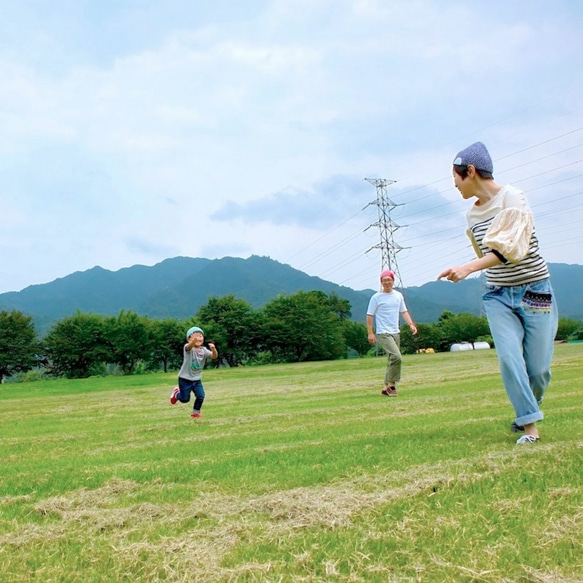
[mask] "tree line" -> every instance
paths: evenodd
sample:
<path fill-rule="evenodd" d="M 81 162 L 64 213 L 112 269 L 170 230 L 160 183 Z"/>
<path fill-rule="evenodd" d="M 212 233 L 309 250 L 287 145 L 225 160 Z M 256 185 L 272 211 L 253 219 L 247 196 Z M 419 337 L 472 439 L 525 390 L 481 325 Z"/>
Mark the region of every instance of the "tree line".
<path fill-rule="evenodd" d="M 351 304 L 334 293 L 326 294 L 320 291 L 301 291 L 293 294 L 277 296 L 260 309 L 253 309 L 247 302 L 232 295 L 211 297 L 190 320 L 152 319 L 123 309 L 117 316 L 105 316 L 78 312 L 55 323 L 44 338 L 38 338 L 32 318 L 19 311 L 0 311 L 0 382 L 7 378 L 30 380 L 34 377 L 28 371 L 36 371 L 36 375 L 80 378 L 111 373 L 134 374 L 138 372 L 175 370 L 180 367 L 186 330 L 194 324 L 204 329 L 206 339 L 215 342 L 220 355 L 214 366 L 231 366 L 326 360 L 377 354 L 377 350 L 368 343 L 366 325 L 351 320 Z M 485 341 L 493 343 L 485 316 L 444 311 L 436 324 L 417 323 L 418 335 L 412 336 L 407 325 L 401 328 L 401 347 L 404 355 L 431 348 L 436 351 L 449 350 L 452 343 Z M 561 318 L 557 338 L 564 339 L 581 333 L 581 322 Z"/>

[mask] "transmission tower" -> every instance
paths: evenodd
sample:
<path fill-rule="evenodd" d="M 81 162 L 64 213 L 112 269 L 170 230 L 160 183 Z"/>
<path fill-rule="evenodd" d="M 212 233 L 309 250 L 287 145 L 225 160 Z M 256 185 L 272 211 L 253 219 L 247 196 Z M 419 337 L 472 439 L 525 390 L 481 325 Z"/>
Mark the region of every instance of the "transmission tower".
<path fill-rule="evenodd" d="M 396 258 L 396 254 L 404 248 L 394 242 L 394 233 L 401 227 L 393 221 L 391 217 L 391 211 L 398 206 L 403 206 L 395 203 L 388 197 L 387 191 L 387 187 L 397 181 L 392 180 L 366 178 L 364 179 L 375 187 L 377 196 L 375 200 L 370 202 L 365 208 L 371 205 L 376 205 L 378 208 L 378 221 L 368 226 L 365 231 L 372 227 L 378 227 L 380 236 L 380 242 L 367 250 L 367 253 L 373 249 L 381 249 L 381 270 L 390 269 L 395 273 L 395 287 L 402 287 L 403 283 L 400 274 Z"/>

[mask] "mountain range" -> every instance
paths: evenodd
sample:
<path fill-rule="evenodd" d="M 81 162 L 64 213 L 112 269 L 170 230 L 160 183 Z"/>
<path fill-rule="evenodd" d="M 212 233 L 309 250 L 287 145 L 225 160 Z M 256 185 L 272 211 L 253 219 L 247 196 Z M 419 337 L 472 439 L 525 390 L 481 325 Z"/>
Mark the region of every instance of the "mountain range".
<path fill-rule="evenodd" d="M 103 315 L 116 315 L 122 310 L 130 311 L 153 318 L 170 318 L 185 319 L 194 315 L 210 296 L 221 296 L 232 294 L 248 303 L 256 310 L 280 294 L 290 294 L 300 291 L 320 290 L 328 294 L 333 292 L 350 302 L 353 320 L 364 322 L 368 302 L 375 289 L 355 290 L 314 277 L 267 257 L 252 256 L 246 259 L 228 257 L 213 260 L 201 258 L 178 257 L 165 260 L 153 266 L 137 265 L 111 272 L 98 266 L 83 272 L 77 272 L 49 283 L 29 286 L 21 291 L 0 294 L 0 310 L 18 310 L 32 316 L 39 332 L 43 335 L 57 321 L 78 311 Z M 437 321 L 444 310 L 480 314 L 483 279 L 479 277 L 465 280 L 455 285 L 444 281 L 429 282 L 421 286 L 403 289 L 408 308 L 416 321 L 428 323 Z M 583 265 L 550 264 L 551 277 L 562 317 L 583 321 L 583 302 L 580 295 L 583 284 Z"/>

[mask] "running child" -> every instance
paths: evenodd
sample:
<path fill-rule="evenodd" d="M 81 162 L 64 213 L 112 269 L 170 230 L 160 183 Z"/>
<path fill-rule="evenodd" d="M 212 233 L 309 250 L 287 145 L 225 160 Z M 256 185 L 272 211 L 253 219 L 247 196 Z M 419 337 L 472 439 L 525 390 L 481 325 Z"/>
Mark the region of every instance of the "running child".
<path fill-rule="evenodd" d="M 205 391 L 201 380 L 202 376 L 202 372 L 208 359 L 215 359 L 219 356 L 215 346 L 212 342 L 207 343 L 209 348 L 203 346 L 204 338 L 204 334 L 201 328 L 194 326 L 187 331 L 186 336 L 187 342 L 183 348 L 183 363 L 179 372 L 178 385 L 174 388 L 170 397 L 170 403 L 173 405 L 179 401 L 183 403 L 189 403 L 192 391 L 195 395 L 194 405 L 191 418 L 200 418 L 202 405 L 205 398 Z"/>

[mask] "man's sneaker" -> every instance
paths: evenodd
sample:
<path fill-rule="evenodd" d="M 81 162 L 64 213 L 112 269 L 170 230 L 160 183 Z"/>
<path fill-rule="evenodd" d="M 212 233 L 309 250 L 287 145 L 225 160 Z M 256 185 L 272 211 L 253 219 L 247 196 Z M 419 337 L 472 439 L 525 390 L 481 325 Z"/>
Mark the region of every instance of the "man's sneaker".
<path fill-rule="evenodd" d="M 382 394 L 386 396 L 397 396 L 397 392 L 395 388 L 393 387 L 387 387 L 381 391 Z"/>
<path fill-rule="evenodd" d="M 524 427 L 516 424 L 516 422 L 513 422 L 511 426 L 511 431 L 515 433 L 524 433 Z"/>
<path fill-rule="evenodd" d="M 170 402 L 172 405 L 176 404 L 177 400 L 177 396 L 179 393 L 180 392 L 179 387 L 175 387 L 172 392 L 170 398 Z"/>
<path fill-rule="evenodd" d="M 526 434 L 522 436 L 516 441 L 516 445 L 532 444 L 538 441 L 540 441 L 540 439 L 541 438 Z"/>
<path fill-rule="evenodd" d="M 202 417 L 201 413 L 192 413 L 191 416 L 191 418 L 200 418 Z"/>

